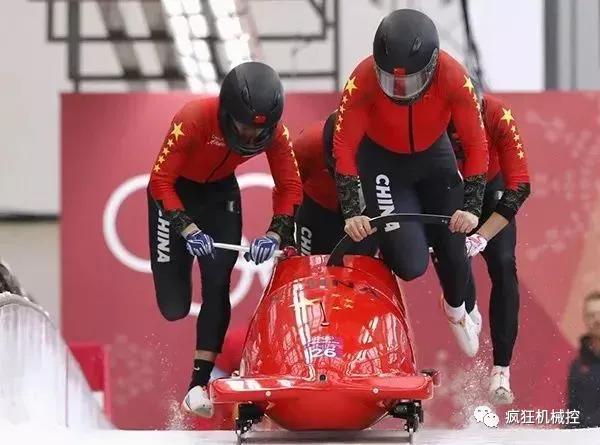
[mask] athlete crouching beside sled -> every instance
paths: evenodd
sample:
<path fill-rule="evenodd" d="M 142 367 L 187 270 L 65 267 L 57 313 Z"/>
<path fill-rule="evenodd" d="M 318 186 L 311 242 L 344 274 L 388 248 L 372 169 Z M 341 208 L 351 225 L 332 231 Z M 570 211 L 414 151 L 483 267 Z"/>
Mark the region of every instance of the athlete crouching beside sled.
<path fill-rule="evenodd" d="M 202 306 L 197 322 L 196 347 L 191 383 L 182 404 L 184 410 L 206 417 L 213 416 L 213 407 L 207 392 L 207 386 L 216 356 L 220 353 L 230 319 L 230 278 L 238 253 L 214 248 L 213 242 L 240 244 L 242 233 L 241 202 L 239 187 L 234 172 L 237 166 L 262 153 L 266 153 L 275 184 L 273 199 L 273 218 L 266 234 L 252 241 L 248 259 L 258 264 L 269 260 L 278 248 L 294 244 L 294 213 L 301 200 L 302 188 L 297 166 L 289 140 L 289 132 L 280 121 L 284 105 L 283 87 L 277 73 L 267 65 L 256 62 L 248 62 L 237 66 L 226 75 L 218 97 L 204 98 L 188 102 L 175 116 L 153 168 L 148 189 L 148 201 L 151 262 L 158 306 L 163 316 L 170 321 L 182 319 L 188 314 L 192 298 L 191 271 L 194 255 L 198 258 L 202 284 Z"/>

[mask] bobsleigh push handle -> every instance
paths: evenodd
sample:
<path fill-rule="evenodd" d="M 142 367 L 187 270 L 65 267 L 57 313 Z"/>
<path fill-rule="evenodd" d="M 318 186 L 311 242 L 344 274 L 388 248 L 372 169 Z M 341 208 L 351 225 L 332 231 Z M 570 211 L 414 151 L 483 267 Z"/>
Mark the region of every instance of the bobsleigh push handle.
<path fill-rule="evenodd" d="M 232 244 L 213 242 L 213 246 L 217 248 L 226 250 L 235 251 L 243 253 L 249 253 L 251 247 L 245 246 Z M 273 257 L 279 257 L 286 256 L 287 252 L 284 250 L 275 250 Z"/>
<path fill-rule="evenodd" d="M 452 217 L 443 215 L 422 214 L 404 213 L 399 213 L 376 217 L 370 220 L 371 227 L 379 229 L 390 223 L 415 222 L 419 222 L 423 224 L 427 224 L 448 225 Z M 338 243 L 333 250 L 328 261 L 327 266 L 343 266 L 343 259 L 355 242 L 351 239 L 349 235 L 345 235 Z"/>

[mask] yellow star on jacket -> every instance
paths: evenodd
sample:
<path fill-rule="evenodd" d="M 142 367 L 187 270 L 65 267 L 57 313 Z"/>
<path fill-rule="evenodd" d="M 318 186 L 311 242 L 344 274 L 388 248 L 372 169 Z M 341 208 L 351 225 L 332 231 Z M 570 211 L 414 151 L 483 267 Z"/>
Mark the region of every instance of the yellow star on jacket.
<path fill-rule="evenodd" d="M 185 134 L 182 130 L 182 128 L 183 122 L 182 122 L 178 124 L 177 123 L 173 123 L 173 129 L 170 134 L 174 136 L 175 137 L 175 141 L 179 141 L 178 140 L 180 136 L 184 136 Z"/>
<path fill-rule="evenodd" d="M 474 89 L 475 89 L 473 84 L 470 78 L 469 77 L 465 75 L 464 78 L 465 78 L 465 82 L 463 86 L 469 90 L 469 93 L 473 93 Z"/>
<path fill-rule="evenodd" d="M 469 76 L 464 75 L 465 82 L 462 86 L 467 89 L 471 95 L 477 111 L 479 118 L 480 126 L 482 129 L 485 128 L 484 122 L 481 113 L 481 106 L 478 99 L 479 99 L 475 91 L 475 88 Z"/>
<path fill-rule="evenodd" d="M 512 111 L 509 109 L 502 108 L 503 112 L 503 116 L 501 119 L 501 120 L 506 121 L 509 126 L 510 124 L 510 122 L 515 120 L 514 119 L 512 115 Z"/>
<path fill-rule="evenodd" d="M 283 137 L 284 135 L 289 142 L 290 139 L 290 134 L 288 129 L 284 124 L 283 126 Z"/>
<path fill-rule="evenodd" d="M 344 93 L 345 92 L 347 91 L 349 95 L 352 95 L 353 91 L 357 89 L 358 89 L 358 87 L 355 82 L 356 77 L 353 77 L 348 80 L 344 89 Z"/>
<path fill-rule="evenodd" d="M 290 141 L 288 145 L 290 149 L 290 151 L 296 170 L 299 170 L 299 168 L 297 160 L 295 154 L 293 150 L 293 143 Z"/>

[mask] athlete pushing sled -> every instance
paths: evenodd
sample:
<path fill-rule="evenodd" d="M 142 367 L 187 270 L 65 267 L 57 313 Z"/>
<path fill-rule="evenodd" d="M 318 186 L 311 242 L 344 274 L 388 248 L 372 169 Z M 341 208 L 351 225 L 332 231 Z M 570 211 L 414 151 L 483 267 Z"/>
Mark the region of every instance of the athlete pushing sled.
<path fill-rule="evenodd" d="M 182 319 L 189 313 L 191 301 L 191 269 L 194 256 L 198 257 L 202 283 L 202 306 L 197 322 L 196 347 L 191 383 L 182 405 L 185 410 L 206 417 L 212 416 L 213 408 L 206 389 L 216 356 L 221 350 L 230 319 L 231 308 L 229 298 L 230 278 L 238 253 L 214 248 L 214 240 L 225 243 L 240 244 L 242 231 L 240 192 L 234 173 L 237 166 L 264 152 L 267 157 L 275 183 L 273 198 L 274 215 L 266 234 L 252 241 L 247 259 L 257 264 L 270 260 L 277 248 L 294 244 L 294 213 L 301 200 L 301 184 L 287 129 L 280 121 L 284 104 L 283 88 L 277 73 L 267 65 L 250 61 L 237 66 L 227 74 L 222 84 L 219 97 L 200 99 L 188 103 L 176 114 L 153 167 L 148 190 L 149 227 L 152 269 L 158 306 L 163 316 L 170 321 Z M 168 237 L 168 249 L 163 247 Z"/>

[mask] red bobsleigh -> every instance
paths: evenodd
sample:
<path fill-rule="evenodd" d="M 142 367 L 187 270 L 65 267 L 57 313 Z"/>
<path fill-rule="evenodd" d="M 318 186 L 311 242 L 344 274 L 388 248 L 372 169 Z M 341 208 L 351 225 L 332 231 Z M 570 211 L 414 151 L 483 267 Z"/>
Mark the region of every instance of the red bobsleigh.
<path fill-rule="evenodd" d="M 251 427 L 266 415 L 280 426 L 288 430 L 360 430 L 370 427 L 387 415 L 406 420 L 405 428 L 411 439 L 423 418 L 421 401 L 433 397 L 433 387 L 439 383 L 439 374 L 433 370 L 418 370 L 404 301 L 394 276 L 382 261 L 371 257 L 345 254 L 353 244 L 347 236 L 337 246 L 330 256 L 292 256 L 278 261 L 253 317 L 245 342 L 238 376 L 216 380 L 209 386 L 213 403 L 239 403 L 236 430 L 240 443 Z M 390 224 L 407 221 L 446 224 L 450 221 L 446 216 L 401 214 L 375 218 L 370 222 L 381 231 Z"/>

